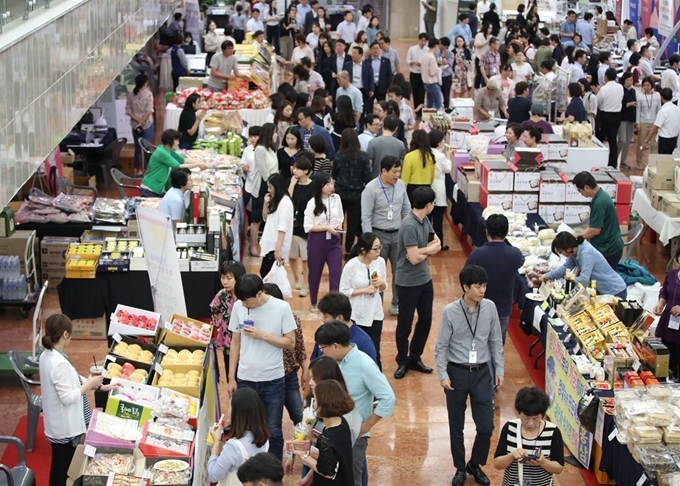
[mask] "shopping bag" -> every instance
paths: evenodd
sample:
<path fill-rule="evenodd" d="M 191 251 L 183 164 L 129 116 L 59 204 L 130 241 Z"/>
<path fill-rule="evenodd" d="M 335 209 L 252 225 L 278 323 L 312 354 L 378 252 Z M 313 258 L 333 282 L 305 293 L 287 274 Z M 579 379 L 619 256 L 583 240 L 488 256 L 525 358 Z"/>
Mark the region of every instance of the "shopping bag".
<path fill-rule="evenodd" d="M 268 274 L 264 277 L 263 282 L 266 283 L 272 283 L 277 285 L 281 291 L 284 299 L 293 298 L 292 289 L 288 277 L 285 265 L 277 261 L 274 264 Z"/>

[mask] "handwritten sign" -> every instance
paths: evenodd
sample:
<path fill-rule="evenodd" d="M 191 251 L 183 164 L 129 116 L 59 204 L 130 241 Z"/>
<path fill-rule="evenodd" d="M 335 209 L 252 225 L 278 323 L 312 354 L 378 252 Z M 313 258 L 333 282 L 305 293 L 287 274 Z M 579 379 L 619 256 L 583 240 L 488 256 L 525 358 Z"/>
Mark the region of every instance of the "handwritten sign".
<path fill-rule="evenodd" d="M 577 412 L 578 402 L 589 388 L 587 381 L 580 373 L 552 326 L 548 326 L 546 352 L 545 390 L 550 398 L 550 405 L 548 412 L 551 421 L 557 425 L 562 433 L 564 442 L 577 460 L 587 468 L 590 462 L 593 437 L 591 433 L 581 426 Z"/>
<path fill-rule="evenodd" d="M 137 208 L 137 217 L 143 244 L 145 257 L 154 301 L 154 310 L 162 315 L 162 319 L 167 320 L 174 313 L 181 315 L 187 315 L 183 287 L 173 234 L 173 227 L 169 217 L 162 213 L 144 208 Z"/>

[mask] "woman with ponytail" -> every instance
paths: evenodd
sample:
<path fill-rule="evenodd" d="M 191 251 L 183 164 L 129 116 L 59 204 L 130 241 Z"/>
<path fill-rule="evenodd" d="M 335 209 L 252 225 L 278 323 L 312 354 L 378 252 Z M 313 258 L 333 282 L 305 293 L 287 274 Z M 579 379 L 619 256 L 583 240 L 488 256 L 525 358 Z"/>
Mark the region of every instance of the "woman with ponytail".
<path fill-rule="evenodd" d="M 376 349 L 376 361 L 381 371 L 380 346 L 384 315 L 381 296 L 377 293 L 386 290 L 386 267 L 385 260 L 380 256 L 382 245 L 376 234 L 369 232 L 359 235 L 357 244 L 350 250 L 349 259 L 342 272 L 340 283 L 340 292 L 346 295 L 350 300 L 352 308 L 352 314 L 351 319 L 371 337 Z"/>
<path fill-rule="evenodd" d="M 45 350 L 39 358 L 39 363 L 45 433 L 52 449 L 52 455 L 49 486 L 65 486 L 67 478 L 67 472 L 76 448 L 82 436 L 88 429 L 91 413 L 87 392 L 91 390 L 108 391 L 121 385 L 117 384 L 102 385 L 103 375 L 99 374 L 88 378 L 81 377 L 68 359 L 65 350 L 70 343 L 72 335 L 72 321 L 61 313 L 49 317 L 45 324 L 45 334 L 41 340 Z"/>
<path fill-rule="evenodd" d="M 566 261 L 562 266 L 542 276 L 540 281 L 560 279 L 564 277 L 567 270 L 573 270 L 577 269 L 575 281 L 588 288 L 594 280 L 596 284 L 597 293 L 603 295 L 614 295 L 625 300 L 627 296 L 627 286 L 622 278 L 609 264 L 603 255 L 581 236 L 576 237 L 568 232 L 560 232 L 552 242 L 552 250 L 555 255 L 566 257 Z"/>
<path fill-rule="evenodd" d="M 142 162 L 142 151 L 138 140 L 142 138 L 151 143 L 154 130 L 153 129 L 154 97 L 148 85 L 148 78 L 145 74 L 140 74 L 135 77 L 135 87 L 132 93 L 128 93 L 126 107 L 126 114 L 129 116 L 130 120 L 135 148 L 134 157 L 134 164 L 138 176 L 143 174 L 143 171 L 146 167 L 146 161 Z"/>

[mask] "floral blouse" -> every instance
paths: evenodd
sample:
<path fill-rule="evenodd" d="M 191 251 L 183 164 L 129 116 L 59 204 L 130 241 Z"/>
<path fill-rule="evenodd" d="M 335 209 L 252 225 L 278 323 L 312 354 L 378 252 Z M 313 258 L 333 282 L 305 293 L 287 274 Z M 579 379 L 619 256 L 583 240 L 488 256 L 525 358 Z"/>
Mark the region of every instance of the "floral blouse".
<path fill-rule="evenodd" d="M 210 305 L 212 317 L 211 318 L 211 323 L 214 327 L 216 331 L 216 335 L 215 340 L 218 347 L 229 349 L 230 347 L 232 334 L 228 329 L 232 310 L 235 300 L 232 293 L 222 288 L 215 296 Z"/>
<path fill-rule="evenodd" d="M 297 327 L 295 331 L 295 346 L 294 350 L 283 349 L 284 372 L 286 376 L 292 372 L 296 372 L 305 361 L 307 358 L 300 318 L 295 312 L 294 317 Z"/>
<path fill-rule="evenodd" d="M 141 118 L 145 116 L 147 112 L 154 113 L 154 100 L 152 92 L 149 88 L 144 88 L 136 95 L 132 92 L 128 93 L 126 107 L 126 114 L 129 116 L 132 112 L 137 118 Z M 153 122 L 153 116 L 149 116 L 146 120 L 142 127 L 145 130 L 152 126 Z M 130 118 L 130 123 L 133 129 L 137 127 L 138 123 L 134 119 Z"/>

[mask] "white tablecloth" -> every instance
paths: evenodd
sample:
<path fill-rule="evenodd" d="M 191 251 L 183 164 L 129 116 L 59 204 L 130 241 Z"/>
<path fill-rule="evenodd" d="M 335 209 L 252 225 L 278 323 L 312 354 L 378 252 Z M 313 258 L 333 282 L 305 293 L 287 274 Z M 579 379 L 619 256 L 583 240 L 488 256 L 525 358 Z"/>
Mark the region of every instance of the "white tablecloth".
<path fill-rule="evenodd" d="M 665 245 L 674 237 L 680 236 L 680 218 L 672 218 L 661 212 L 656 210 L 651 206 L 651 202 L 643 189 L 637 189 L 633 195 L 632 211 L 637 212 L 641 219 L 652 229 L 657 233 L 660 241 Z"/>
<path fill-rule="evenodd" d="M 238 110 L 242 120 L 246 121 L 249 125 L 256 126 L 260 126 L 266 123 L 273 123 L 273 115 L 270 109 L 241 109 L 243 110 Z M 168 103 L 166 106 L 164 125 L 164 130 L 171 129 L 177 129 L 179 125 L 179 121 L 182 109 L 172 103 Z M 203 122 L 201 122 L 199 129 L 199 133 L 201 136 L 204 132 Z"/>

